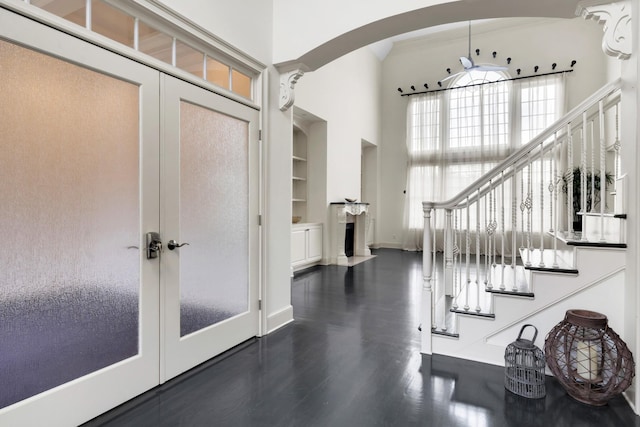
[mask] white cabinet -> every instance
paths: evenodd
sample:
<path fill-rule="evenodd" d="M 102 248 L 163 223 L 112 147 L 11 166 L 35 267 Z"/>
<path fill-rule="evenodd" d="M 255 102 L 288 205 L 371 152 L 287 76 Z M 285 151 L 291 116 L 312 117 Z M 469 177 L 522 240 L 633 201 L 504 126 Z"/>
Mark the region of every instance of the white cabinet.
<path fill-rule="evenodd" d="M 291 265 L 293 270 L 298 270 L 312 265 L 322 260 L 322 243 L 323 227 L 321 223 L 304 223 L 302 224 L 296 224 L 292 226 L 291 239 Z"/>

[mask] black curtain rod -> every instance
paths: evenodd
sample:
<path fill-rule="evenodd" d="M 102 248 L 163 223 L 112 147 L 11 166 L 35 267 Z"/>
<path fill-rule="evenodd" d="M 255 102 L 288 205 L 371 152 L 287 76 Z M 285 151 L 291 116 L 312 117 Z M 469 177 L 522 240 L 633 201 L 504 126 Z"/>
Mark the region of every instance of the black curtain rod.
<path fill-rule="evenodd" d="M 522 76 L 506 79 L 499 80 L 491 82 L 476 83 L 471 85 L 455 87 L 437 89 L 425 91 L 408 93 L 406 94 L 401 94 L 401 96 L 409 96 L 421 94 L 432 93 L 443 91 L 458 89 L 462 89 L 475 86 L 480 86 L 488 84 L 492 84 L 501 82 L 512 81 L 531 78 L 540 77 L 551 75 L 573 72 L 573 69 L 569 69 L 567 70 L 557 71 L 527 76 Z"/>

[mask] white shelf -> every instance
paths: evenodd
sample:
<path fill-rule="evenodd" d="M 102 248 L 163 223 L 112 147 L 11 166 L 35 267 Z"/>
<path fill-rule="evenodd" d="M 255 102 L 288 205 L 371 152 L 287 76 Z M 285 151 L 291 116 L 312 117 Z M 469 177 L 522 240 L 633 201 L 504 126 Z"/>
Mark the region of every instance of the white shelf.
<path fill-rule="evenodd" d="M 306 178 L 294 176 L 293 175 L 292 180 L 302 181 L 306 181 Z"/>
<path fill-rule="evenodd" d="M 293 200 L 292 198 L 292 202 L 306 202 L 306 199 L 298 199 L 294 198 Z"/>
<path fill-rule="evenodd" d="M 292 159 L 295 161 L 306 162 L 307 160 L 308 159 L 297 156 L 292 156 Z"/>

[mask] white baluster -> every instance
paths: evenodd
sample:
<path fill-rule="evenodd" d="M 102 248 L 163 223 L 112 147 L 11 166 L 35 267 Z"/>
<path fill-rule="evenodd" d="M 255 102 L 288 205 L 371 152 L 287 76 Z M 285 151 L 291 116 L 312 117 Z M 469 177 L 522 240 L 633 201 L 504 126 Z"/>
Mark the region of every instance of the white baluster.
<path fill-rule="evenodd" d="M 491 257 L 492 261 L 491 265 L 494 269 L 496 266 L 496 259 L 497 255 L 496 250 L 496 238 L 498 226 L 497 219 L 497 211 L 496 213 L 497 205 L 497 187 L 493 187 L 493 196 L 492 201 L 493 199 L 492 216 L 492 234 Z"/>
<path fill-rule="evenodd" d="M 442 261 L 442 277 L 440 281 L 441 292 L 443 296 L 443 325 L 442 330 L 445 331 L 447 330 L 446 321 L 446 315 L 444 314 L 446 310 L 446 299 L 445 295 L 449 295 L 447 292 L 449 288 L 450 284 L 447 280 L 448 279 L 447 274 L 449 270 L 446 268 L 447 263 L 447 259 L 446 254 L 447 248 L 446 233 L 447 235 L 446 226 L 446 211 L 444 211 L 445 217 L 445 230 L 443 230 L 443 240 L 445 247 L 443 248 Z"/>
<path fill-rule="evenodd" d="M 550 188 L 552 192 L 552 199 L 555 198 L 555 216 L 552 212 L 554 222 L 554 228 L 558 234 L 559 209 L 558 200 L 558 191 L 559 179 L 557 176 L 557 160 L 554 153 L 556 153 L 558 143 L 557 132 L 554 135 L 554 139 L 552 153 L 553 179 L 550 184 Z M 558 268 L 558 254 L 557 247 L 558 239 L 553 237 L 553 268 Z M 552 209 L 553 212 L 553 206 Z"/>
<path fill-rule="evenodd" d="M 504 184 L 505 186 L 504 177 L 504 170 L 501 173 L 501 283 L 499 287 L 504 288 L 504 277 L 505 261 L 504 257 L 505 253 L 505 240 L 506 236 L 505 221 L 505 197 Z"/>
<path fill-rule="evenodd" d="M 526 243 L 526 250 L 527 258 L 525 264 L 527 266 L 531 266 L 531 253 L 532 249 L 531 240 L 531 224 L 532 214 L 531 216 L 532 208 L 532 167 L 531 154 L 530 151 L 527 155 L 527 174 L 528 178 L 527 189 L 527 196 L 525 200 L 525 207 L 527 211 L 527 217 L 526 215 L 527 222 Z"/>
<path fill-rule="evenodd" d="M 521 216 L 521 244 L 520 249 L 524 251 L 525 231 L 525 222 L 526 222 L 524 214 L 526 208 L 525 199 L 526 198 L 524 190 L 524 166 L 520 173 L 520 186 L 521 202 L 520 206 Z"/>
<path fill-rule="evenodd" d="M 486 230 L 484 241 L 484 269 L 485 273 L 484 278 L 484 285 L 487 286 L 488 279 L 487 274 L 489 270 L 488 268 L 489 258 L 489 223 L 491 220 L 487 214 L 487 209 L 491 209 L 491 202 L 487 203 L 487 197 L 483 197 L 484 205 L 484 218 L 486 226 L 485 230 Z M 489 187 L 491 187 L 491 180 L 489 180 Z M 491 190 L 489 190 L 489 194 L 491 194 Z"/>
<path fill-rule="evenodd" d="M 458 270 L 459 266 L 459 257 L 460 251 L 458 237 L 458 209 L 453 212 L 454 231 L 453 229 L 453 295 L 453 299 L 452 308 L 457 311 L 458 305 L 458 295 L 460 291 L 458 284 L 458 278 L 459 274 Z"/>
<path fill-rule="evenodd" d="M 469 289 L 471 281 L 470 276 L 470 204 L 469 196 L 467 196 L 466 217 L 466 276 L 465 297 L 465 301 L 464 310 L 467 311 L 470 309 L 469 302 Z"/>
<path fill-rule="evenodd" d="M 571 122 L 567 126 L 567 160 L 568 172 L 566 176 L 567 182 L 567 217 L 568 221 L 567 226 L 568 233 L 567 238 L 571 238 L 574 232 L 573 225 L 573 152 L 573 140 L 571 132 Z"/>
<path fill-rule="evenodd" d="M 583 117 L 581 134 L 582 138 L 581 172 L 581 180 L 580 184 L 581 192 L 581 209 L 582 215 L 581 219 L 582 225 L 581 240 L 586 242 L 586 223 L 587 201 L 587 113 L 583 112 Z"/>
<path fill-rule="evenodd" d="M 549 214 L 550 212 L 549 221 L 550 226 L 549 229 L 549 233 L 554 233 L 554 229 L 553 212 L 554 205 L 553 194 L 554 190 L 555 158 L 554 158 L 557 139 L 557 131 L 554 134 L 554 139 L 552 147 L 550 150 L 549 159 L 550 157 L 549 178 L 549 184 L 548 189 L 550 194 L 549 203 Z"/>
<path fill-rule="evenodd" d="M 614 164 L 614 189 L 613 193 L 617 195 L 617 181 L 620 175 L 620 151 L 621 145 L 619 137 L 619 107 L 620 103 L 618 102 L 615 109 L 615 132 L 616 134 L 614 144 L 615 155 Z"/>
<path fill-rule="evenodd" d="M 600 205 L 600 241 L 605 242 L 604 231 L 604 215 L 606 200 L 606 169 L 605 146 L 604 112 L 603 100 L 599 100 L 599 123 L 600 131 L 599 129 L 600 139 L 600 198 L 601 196 Z M 595 197 L 591 200 L 595 201 Z M 592 176 L 594 175 L 592 171 Z"/>
<path fill-rule="evenodd" d="M 490 262 L 490 258 L 489 253 L 490 253 L 490 249 L 489 228 L 491 219 L 487 212 L 488 208 L 490 210 L 491 203 L 490 196 L 490 190 L 489 191 L 489 200 L 488 204 L 486 195 L 483 199 L 484 201 L 484 215 L 486 227 L 486 233 L 484 241 L 484 257 L 485 277 L 484 282 L 485 288 L 489 281 L 488 275 L 489 271 L 488 266 Z M 492 184 L 490 179 L 489 184 L 490 188 Z"/>
<path fill-rule="evenodd" d="M 540 144 L 540 232 L 540 260 L 539 267 L 545 267 L 544 260 L 544 193 L 544 156 L 543 141 Z"/>
<path fill-rule="evenodd" d="M 445 234 L 444 238 L 445 244 L 445 249 L 443 259 L 443 267 L 445 290 L 445 294 L 451 296 L 453 295 L 453 240 L 452 217 L 452 209 L 448 208 L 445 211 Z"/>
<path fill-rule="evenodd" d="M 438 277 L 436 266 L 436 256 L 437 248 L 436 244 L 437 240 L 436 241 L 437 229 L 437 218 L 438 210 L 434 209 L 432 217 L 433 219 L 432 248 L 432 265 L 434 270 L 433 275 L 433 286 L 436 287 L 438 283 Z M 435 295 L 438 295 L 437 291 Z"/>
<path fill-rule="evenodd" d="M 517 243 L 517 180 L 516 163 L 512 164 L 513 174 L 511 179 L 512 201 L 511 224 L 512 234 L 511 265 L 511 269 L 514 278 L 513 282 L 515 285 L 517 250 L 518 252 Z M 500 288 L 501 290 L 505 290 L 504 280 Z"/>
<path fill-rule="evenodd" d="M 458 245 L 459 249 L 458 264 L 459 266 L 457 295 L 459 296 L 463 289 L 462 278 L 463 277 L 462 270 L 463 242 L 462 243 L 463 234 L 463 230 L 462 225 L 463 221 L 462 214 L 463 214 L 461 210 L 457 210 L 460 221 L 460 229 L 458 233 Z"/>
<path fill-rule="evenodd" d="M 477 304 L 475 309 L 478 314 L 481 310 L 480 303 L 480 238 L 480 199 L 480 188 L 477 189 L 476 208 L 476 214 L 477 218 L 476 223 L 476 290 Z"/>

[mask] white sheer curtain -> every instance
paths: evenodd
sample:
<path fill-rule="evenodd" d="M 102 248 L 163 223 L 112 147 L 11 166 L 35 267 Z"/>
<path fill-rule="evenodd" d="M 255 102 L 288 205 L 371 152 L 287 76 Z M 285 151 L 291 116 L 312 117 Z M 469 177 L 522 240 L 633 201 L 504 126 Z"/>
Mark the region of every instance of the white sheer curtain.
<path fill-rule="evenodd" d="M 407 250 L 416 250 L 422 248 L 423 221 L 422 214 L 422 201 L 429 200 L 439 176 L 438 165 L 438 155 L 441 149 L 442 141 L 441 134 L 441 125 L 442 91 L 411 97 L 407 108 L 407 148 L 408 152 L 407 181 L 404 215 L 404 225 L 403 248 Z"/>
<path fill-rule="evenodd" d="M 530 79 L 525 79 L 514 82 L 514 88 L 519 97 L 520 121 L 520 128 L 519 137 L 521 145 L 527 144 L 537 135 L 552 124 L 566 112 L 564 85 L 565 74 L 556 74 Z M 549 181 L 558 179 L 558 177 L 552 177 L 549 173 L 552 169 L 553 162 L 558 162 L 557 172 L 561 175 L 563 171 L 558 157 L 552 159 L 548 156 L 543 162 L 537 161 L 531 165 L 532 197 L 535 201 L 540 200 L 540 191 L 548 191 Z M 538 209 L 532 209 L 532 222 L 540 225 L 540 216 L 542 215 L 545 230 L 551 228 L 549 214 Z M 528 171 L 521 178 L 524 183 L 523 187 L 528 189 Z M 523 197 L 518 193 L 519 200 Z M 539 186 L 542 180 L 543 187 Z"/>
<path fill-rule="evenodd" d="M 505 77 L 495 72 L 485 73 L 471 73 L 464 75 L 454 83 L 455 89 L 410 97 L 407 109 L 407 148 L 408 156 L 403 245 L 404 250 L 421 250 L 423 231 L 422 201 L 444 201 L 453 197 L 492 168 L 522 144 L 526 143 L 560 117 L 564 110 L 562 74 L 513 82 L 505 81 L 473 86 L 477 83 L 500 80 Z M 444 226 L 444 218 L 441 212 L 437 218 L 437 248 L 441 249 L 441 237 Z M 506 223 L 511 224 L 510 185 L 506 185 Z M 539 194 L 539 166 L 533 165 L 532 170 L 532 181 L 536 182 L 534 194 Z M 475 212 L 471 212 L 471 225 L 476 223 Z M 501 209 L 498 201 L 496 208 Z M 510 246 L 505 251 L 511 252 Z"/>

